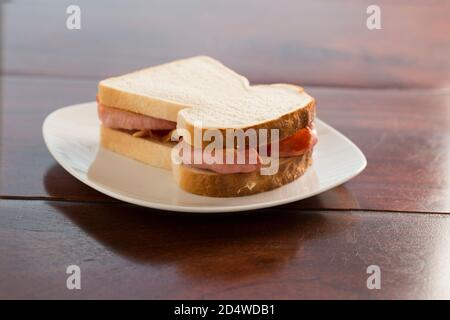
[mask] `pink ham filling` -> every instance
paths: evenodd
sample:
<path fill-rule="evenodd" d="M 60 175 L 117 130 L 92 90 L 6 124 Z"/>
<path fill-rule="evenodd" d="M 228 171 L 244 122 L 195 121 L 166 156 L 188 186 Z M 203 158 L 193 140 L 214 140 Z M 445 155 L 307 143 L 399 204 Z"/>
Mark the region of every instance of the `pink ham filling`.
<path fill-rule="evenodd" d="M 98 114 L 100 119 L 104 126 L 113 129 L 138 130 L 172 130 L 176 128 L 176 122 L 169 121 L 127 111 L 112 107 L 105 106 L 99 103 L 98 106 Z M 221 174 L 244 173 L 252 172 L 258 170 L 261 166 L 261 162 L 257 150 L 253 149 L 248 149 L 244 150 L 236 150 L 234 154 L 235 163 L 239 153 L 245 152 L 246 163 L 242 164 L 233 163 L 228 165 L 224 160 L 222 164 L 212 163 L 214 159 L 206 159 L 212 155 L 205 153 L 202 156 L 203 162 L 199 164 L 195 164 L 193 160 L 183 159 L 183 162 L 194 168 L 213 171 Z M 311 149 L 317 141 L 317 136 L 315 130 L 312 130 L 311 142 L 309 147 L 305 149 L 303 153 Z M 284 157 L 295 156 L 299 156 L 299 149 L 291 153 L 289 152 L 280 152 L 280 156 Z M 203 153 L 203 151 L 196 149 L 191 155 L 198 152 Z M 256 163 L 251 163 L 250 159 L 256 159 Z"/>
<path fill-rule="evenodd" d="M 160 119 L 145 115 L 135 113 L 127 111 L 112 107 L 108 107 L 98 103 L 98 115 L 104 126 L 113 129 L 138 130 L 171 130 L 176 128 L 176 122 Z"/>
<path fill-rule="evenodd" d="M 190 155 L 182 154 L 182 160 L 184 164 L 198 169 L 208 170 L 222 174 L 241 173 L 248 173 L 257 170 L 261 167 L 261 160 L 256 149 L 232 150 L 234 156 L 233 163 L 227 163 L 226 158 L 226 150 L 219 150 L 217 155 L 214 153 L 212 154 L 201 149 L 196 148 L 192 148 Z M 195 163 L 196 159 L 201 159 L 201 163 Z M 240 159 L 244 159 L 243 163 L 238 163 Z M 220 164 L 215 162 L 220 159 Z"/>
<path fill-rule="evenodd" d="M 220 164 L 212 162 L 216 159 L 210 154 L 205 152 L 201 149 L 195 149 L 191 154 L 191 159 L 188 157 L 183 157 L 183 163 L 194 168 L 208 170 L 221 174 L 248 173 L 261 169 L 261 159 L 256 149 L 235 150 L 233 163 L 227 164 L 225 158 L 225 150 L 217 159 L 224 159 Z M 312 122 L 308 127 L 297 131 L 301 135 L 305 134 L 305 130 L 309 133 L 305 138 L 301 137 L 296 143 L 295 146 L 292 146 L 292 138 L 296 135 L 294 135 L 283 140 L 280 143 L 279 158 L 288 157 L 300 156 L 312 149 L 318 140 L 316 131 Z M 198 157 L 203 156 L 203 162 L 198 164 L 194 162 L 194 153 L 199 153 Z M 241 154 L 245 152 L 245 164 L 238 164 L 238 154 Z M 270 147 L 268 150 L 270 155 Z"/>

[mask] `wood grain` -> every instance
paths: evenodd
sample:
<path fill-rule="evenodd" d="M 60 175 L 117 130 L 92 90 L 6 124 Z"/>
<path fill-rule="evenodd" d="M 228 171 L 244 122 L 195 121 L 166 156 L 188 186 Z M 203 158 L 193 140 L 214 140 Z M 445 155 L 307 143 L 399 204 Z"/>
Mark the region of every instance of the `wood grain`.
<path fill-rule="evenodd" d="M 285 206 L 290 209 L 355 209 L 430 212 L 450 212 L 450 104 L 450 92 L 445 90 L 355 90 L 308 88 L 309 92 L 318 100 L 318 116 L 345 134 L 361 148 L 368 160 L 368 166 L 362 174 L 344 185 L 312 198 Z M 79 182 L 57 165 L 45 147 L 41 133 L 42 122 L 48 113 L 65 105 L 93 100 L 96 92 L 96 82 L 89 80 L 70 80 L 45 78 L 3 77 L 4 92 L 3 107 L 4 122 L 0 144 L 3 159 L 1 168 L 0 195 L 10 197 L 24 196 L 87 201 L 114 201 Z"/>
<path fill-rule="evenodd" d="M 408 299 L 419 298 L 450 298 L 450 292 L 448 287 L 450 254 L 447 249 L 450 244 L 450 216 L 418 214 L 361 212 L 357 213 L 319 212 L 312 213 L 276 208 L 248 214 L 212 216 L 205 215 L 189 216 L 163 213 L 124 204 L 89 204 L 58 202 L 0 200 L 0 237 L 2 241 L 0 248 L 0 298 L 69 298 L 232 299 L 362 298 L 367 299 L 394 298 Z M 73 264 L 81 266 L 81 291 L 66 290 L 66 267 Z M 367 290 L 367 267 L 374 264 L 381 268 L 382 276 L 381 290 Z"/>
<path fill-rule="evenodd" d="M 61 167 L 57 166 L 48 151 L 42 137 L 42 125 L 46 115 L 67 104 L 77 104 L 81 99 L 88 100 L 95 99 L 96 89 L 96 83 L 92 81 L 72 80 L 67 82 L 56 79 L 41 78 L 37 79 L 27 79 L 20 77 L 13 77 L 6 79 L 2 78 L 3 94 L 0 106 L 0 112 L 3 116 L 3 122 L 0 133 L 1 164 L 0 169 L 0 196 L 17 197 L 23 196 L 32 197 L 50 196 L 54 198 L 66 198 L 76 200 L 110 200 L 109 198 L 84 185 L 65 172 Z M 45 189 L 54 190 L 49 194 Z"/>
<path fill-rule="evenodd" d="M 28 2 L 11 2 L 4 4 L 3 27 L 4 72 L 8 74 L 33 74 L 91 78 L 110 76 L 192 55 L 205 54 L 213 56 L 257 82 L 291 82 L 306 85 L 368 87 L 442 87 L 450 84 L 450 38 L 447 33 L 450 28 L 450 2 L 437 0 L 395 1 L 382 0 L 376 2 L 381 8 L 382 30 L 369 30 L 366 26 L 366 9 L 374 1 L 364 0 L 341 1 L 337 0 L 281 1 L 260 0 L 246 1 L 232 0 L 223 2 L 213 1 L 134 1 L 132 6 L 125 0 L 109 1 L 107 6 L 102 2 L 82 0 L 77 2 L 81 9 L 81 30 L 70 31 L 66 27 L 66 9 L 73 1 L 61 1 L 41 0 L 38 5 Z"/>

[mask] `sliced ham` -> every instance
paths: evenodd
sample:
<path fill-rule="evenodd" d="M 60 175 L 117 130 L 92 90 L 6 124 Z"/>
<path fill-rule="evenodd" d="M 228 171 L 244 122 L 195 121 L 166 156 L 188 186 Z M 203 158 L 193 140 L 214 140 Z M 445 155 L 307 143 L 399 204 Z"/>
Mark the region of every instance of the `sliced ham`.
<path fill-rule="evenodd" d="M 171 130 L 176 128 L 176 122 L 169 121 L 127 111 L 112 107 L 105 106 L 101 104 L 98 104 L 98 114 L 100 119 L 104 126 L 113 129 L 138 130 Z"/>
<path fill-rule="evenodd" d="M 233 159 L 230 164 L 226 162 L 227 149 L 221 150 L 215 150 L 211 153 L 197 148 L 192 148 L 190 154 L 186 153 L 182 154 L 183 163 L 198 169 L 208 170 L 222 174 L 243 173 L 253 172 L 261 167 L 261 160 L 256 149 L 232 149 Z"/>
<path fill-rule="evenodd" d="M 261 169 L 261 159 L 256 149 L 234 150 L 234 160 L 232 164 L 227 164 L 225 159 L 225 150 L 217 157 L 208 153 L 204 152 L 200 149 L 196 149 L 187 156 L 185 154 L 183 158 L 183 163 L 195 168 L 212 171 L 221 174 L 244 173 L 252 172 Z M 310 126 L 299 130 L 293 135 L 280 141 L 279 144 L 279 157 L 287 157 L 300 156 L 312 149 L 317 142 L 317 134 L 312 123 Z M 244 163 L 238 163 L 238 153 L 244 153 Z M 202 163 L 194 163 L 194 154 L 197 153 L 197 159 L 202 159 Z M 214 163 L 214 159 L 223 159 L 222 163 Z M 268 147 L 268 153 L 270 157 L 270 144 Z M 256 159 L 256 161 L 250 161 Z"/>

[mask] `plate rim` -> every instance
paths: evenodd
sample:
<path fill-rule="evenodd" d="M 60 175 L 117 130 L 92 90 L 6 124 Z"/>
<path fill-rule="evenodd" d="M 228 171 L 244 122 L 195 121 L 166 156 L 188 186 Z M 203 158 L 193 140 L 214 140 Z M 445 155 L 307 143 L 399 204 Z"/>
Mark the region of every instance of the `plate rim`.
<path fill-rule="evenodd" d="M 121 201 L 148 208 L 174 212 L 193 213 L 221 213 L 256 210 L 260 209 L 273 207 L 309 198 L 334 188 L 352 179 L 361 173 L 367 167 L 367 160 L 360 148 L 347 137 L 339 131 L 318 118 L 314 119 L 321 122 L 322 125 L 354 147 L 362 160 L 360 167 L 351 175 L 345 179 L 318 189 L 311 193 L 306 197 L 291 197 L 283 199 L 275 200 L 269 203 L 257 203 L 245 205 L 223 206 L 182 206 L 153 202 L 131 198 L 109 190 L 101 185 L 94 183 L 88 179 L 84 179 L 77 175 L 76 171 L 70 167 L 65 165 L 64 161 L 55 153 L 49 145 L 46 129 L 50 120 L 56 113 L 61 112 L 66 109 L 81 107 L 95 103 L 95 101 L 83 103 L 62 107 L 56 110 L 47 115 L 42 125 L 42 133 L 45 144 L 50 153 L 59 165 L 75 178 L 93 189 L 113 198 Z M 245 197 L 253 197 L 251 195 Z"/>

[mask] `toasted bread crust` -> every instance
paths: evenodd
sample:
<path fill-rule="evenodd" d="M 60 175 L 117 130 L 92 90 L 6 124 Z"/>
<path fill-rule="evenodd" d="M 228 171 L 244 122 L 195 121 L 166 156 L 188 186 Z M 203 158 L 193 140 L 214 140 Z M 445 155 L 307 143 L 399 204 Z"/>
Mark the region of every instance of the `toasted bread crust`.
<path fill-rule="evenodd" d="M 134 137 L 129 133 L 118 130 L 111 129 L 101 125 L 100 130 L 100 138 L 102 146 L 112 151 L 152 166 L 164 169 L 171 170 L 172 165 L 171 156 L 172 147 L 176 144 L 171 142 L 164 143 L 153 139 Z"/>
<path fill-rule="evenodd" d="M 249 173 L 223 174 L 219 174 L 208 171 L 195 169 L 182 164 L 173 164 L 172 169 L 175 178 L 179 186 L 186 191 L 199 195 L 215 197 L 228 197 L 245 196 L 271 190 L 289 183 L 303 175 L 307 169 L 312 163 L 312 150 L 301 156 L 285 158 L 280 158 L 279 169 L 275 175 L 261 175 L 259 170 Z"/>

